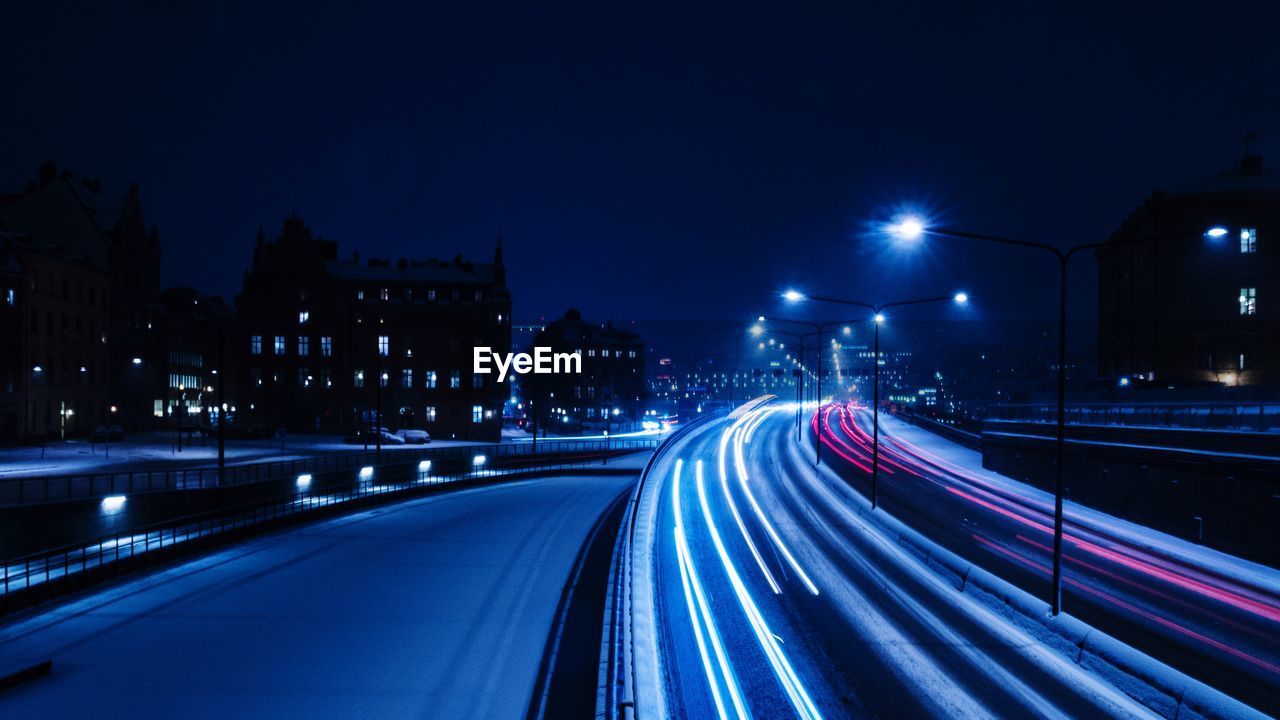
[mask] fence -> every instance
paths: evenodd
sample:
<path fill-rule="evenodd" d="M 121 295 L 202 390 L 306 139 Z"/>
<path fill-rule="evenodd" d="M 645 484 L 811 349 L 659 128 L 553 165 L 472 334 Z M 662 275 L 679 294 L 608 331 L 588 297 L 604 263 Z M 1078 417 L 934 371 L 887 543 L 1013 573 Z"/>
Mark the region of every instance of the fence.
<path fill-rule="evenodd" d="M 385 500 L 427 491 L 442 484 L 531 475 L 581 467 L 611 456 L 656 448 L 657 440 L 635 440 L 609 442 L 557 442 L 553 453 L 506 452 L 495 456 L 486 455 L 494 446 L 471 446 L 444 448 L 433 452 L 434 458 L 417 457 L 406 461 L 407 452 L 393 454 L 394 462 L 384 462 L 376 475 L 363 469 L 375 466 L 352 463 L 331 473 L 344 474 L 351 470 L 350 487 L 311 492 L 312 474 L 304 471 L 296 477 L 297 491 L 289 496 L 117 532 L 88 542 L 66 546 L 3 562 L 0 572 L 0 614 L 70 592 L 100 580 L 186 552 L 284 523 L 305 513 L 317 516 L 356 507 L 379 498 Z M 440 463 L 468 469 L 444 476 L 433 472 Z"/>
<path fill-rule="evenodd" d="M 1271 432 L 1280 431 L 1280 403 L 1205 403 L 1114 403 L 1072 404 L 1065 407 L 1067 423 L 1078 424 L 1193 428 Z M 991 421 L 1056 422 L 1056 405 L 1052 403 L 995 405 L 988 408 L 987 419 Z"/>
<path fill-rule="evenodd" d="M 24 505 L 121 495 L 242 485 L 294 477 L 300 474 L 319 474 L 369 466 L 430 460 L 434 461 L 479 454 L 494 458 L 533 454 L 533 443 L 502 443 L 417 450 L 397 449 L 381 453 L 367 452 L 342 453 L 227 467 L 221 472 L 216 468 L 82 474 L 0 479 L 0 506 Z M 539 455 L 551 453 L 572 453 L 650 449 L 656 446 L 656 439 L 621 438 L 614 440 L 551 440 L 538 443 Z"/>

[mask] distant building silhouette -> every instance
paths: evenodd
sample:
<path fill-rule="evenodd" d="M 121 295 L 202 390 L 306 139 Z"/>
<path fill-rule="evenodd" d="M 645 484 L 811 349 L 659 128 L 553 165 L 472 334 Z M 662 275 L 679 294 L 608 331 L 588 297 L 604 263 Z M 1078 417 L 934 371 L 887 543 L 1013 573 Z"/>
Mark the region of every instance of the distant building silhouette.
<path fill-rule="evenodd" d="M 147 399 L 155 394 L 155 377 L 131 361 L 146 354 L 151 342 L 149 323 L 151 305 L 159 288 L 160 241 L 155 227 L 146 228 L 136 185 L 123 194 L 107 193 L 96 179 L 78 178 L 68 171 L 59 172 L 52 162 L 42 165 L 38 181 L 28 184 L 24 192 L 0 194 L 0 229 L 4 230 L 9 278 L 1 292 L 15 291 L 14 305 L 24 305 L 21 331 L 10 339 L 20 345 L 21 367 L 15 382 L 0 384 L 1 406 L 12 407 L 16 398 L 21 407 L 14 436 L 62 436 L 87 434 L 96 424 L 150 417 Z"/>
<path fill-rule="evenodd" d="M 1205 385 L 1238 386 L 1280 386 L 1280 185 L 1264 171 L 1261 156 L 1246 156 L 1238 172 L 1226 173 L 1216 185 L 1187 191 L 1154 193 L 1121 224 L 1106 246 L 1095 252 L 1099 265 L 1099 312 L 1098 333 L 1099 373 L 1120 385 L 1151 384 L 1160 387 Z M 1133 239 L 1184 234 L 1189 239 L 1137 242 Z"/>
<path fill-rule="evenodd" d="M 506 389 L 490 376 L 472 374 L 473 346 L 488 346 L 501 353 L 509 351 L 511 299 L 507 290 L 500 238 L 492 263 L 475 263 L 456 257 L 452 261 L 378 258 L 339 260 L 337 242 L 314 237 L 300 217 L 286 217 L 278 238 L 268 242 L 260 229 L 252 264 L 236 302 L 238 329 L 234 345 L 240 368 L 240 388 L 237 392 L 238 421 L 287 427 L 296 431 L 350 432 L 372 423 L 380 394 L 383 426 L 393 430 L 403 427 L 425 428 L 433 437 L 496 441 L 500 436 Z"/>
<path fill-rule="evenodd" d="M 532 342 L 533 346 L 549 347 L 555 353 L 582 353 L 582 374 L 527 375 L 523 384 L 534 401 L 539 423 L 547 423 L 553 431 L 559 426 L 574 427 L 632 423 L 641 420 L 646 387 L 644 367 L 644 343 L 635 331 L 614 327 L 612 323 L 594 324 L 584 321 L 579 310 L 569 309 L 562 318 L 548 323 Z"/>

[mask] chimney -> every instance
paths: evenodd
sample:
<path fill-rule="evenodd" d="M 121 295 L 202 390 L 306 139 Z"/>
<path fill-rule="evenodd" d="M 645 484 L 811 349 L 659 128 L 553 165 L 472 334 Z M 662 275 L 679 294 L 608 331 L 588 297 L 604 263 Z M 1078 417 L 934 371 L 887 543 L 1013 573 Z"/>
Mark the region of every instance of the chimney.
<path fill-rule="evenodd" d="M 1242 175 L 1249 176 L 1258 176 L 1262 174 L 1263 170 L 1263 157 L 1260 155 L 1247 155 L 1242 158 L 1240 167 Z"/>

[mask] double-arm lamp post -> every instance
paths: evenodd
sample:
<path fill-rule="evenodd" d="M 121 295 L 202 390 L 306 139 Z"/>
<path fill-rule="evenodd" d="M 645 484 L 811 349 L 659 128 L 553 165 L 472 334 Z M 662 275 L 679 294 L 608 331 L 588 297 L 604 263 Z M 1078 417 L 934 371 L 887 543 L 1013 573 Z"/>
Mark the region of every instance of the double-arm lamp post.
<path fill-rule="evenodd" d="M 1214 227 L 1203 233 L 1183 233 L 1122 239 L 1106 243 L 1086 243 L 1073 246 L 1065 250 L 1049 244 L 942 227 L 927 226 L 920 219 L 908 217 L 887 227 L 890 234 L 901 240 L 912 242 L 927 236 L 972 240 L 1031 249 L 1050 254 L 1057 260 L 1059 281 L 1057 386 L 1055 494 L 1052 570 L 1052 584 L 1050 595 L 1052 614 L 1056 616 L 1061 611 L 1061 560 L 1064 486 L 1066 357 L 1067 273 L 1070 259 L 1078 252 L 1105 247 L 1205 237 L 1219 238 L 1227 234 L 1224 228 Z"/>
<path fill-rule="evenodd" d="M 880 356 L 879 347 L 879 327 L 884 321 L 883 311 L 891 308 L 940 302 L 954 302 L 962 305 L 969 301 L 966 293 L 960 292 L 950 296 L 939 296 L 877 304 L 818 295 L 806 295 L 795 290 L 788 290 L 782 296 L 789 302 L 795 303 L 807 300 L 858 307 L 871 311 L 874 330 L 873 363 L 873 448 L 871 482 L 871 503 L 873 511 L 878 505 L 878 449 L 879 377 Z M 821 445 L 821 437 L 817 445 Z"/>
<path fill-rule="evenodd" d="M 799 441 L 800 433 L 800 420 L 803 402 L 803 382 L 805 341 L 817 333 L 807 333 L 803 334 L 776 330 L 766 330 L 763 324 L 769 320 L 761 315 L 755 324 L 751 326 L 750 331 L 753 336 L 759 337 L 767 332 L 772 335 L 781 335 L 792 339 L 795 344 L 795 357 L 794 362 L 796 369 L 794 373 L 796 389 L 796 425 L 797 441 Z"/>

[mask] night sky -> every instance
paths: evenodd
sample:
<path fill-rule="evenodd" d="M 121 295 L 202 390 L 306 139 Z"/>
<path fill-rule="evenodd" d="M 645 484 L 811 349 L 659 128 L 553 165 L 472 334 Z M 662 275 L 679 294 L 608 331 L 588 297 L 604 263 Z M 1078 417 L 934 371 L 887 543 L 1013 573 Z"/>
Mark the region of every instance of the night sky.
<path fill-rule="evenodd" d="M 813 292 L 886 300 L 967 288 L 984 317 L 1052 319 L 1053 269 L 1048 258 L 948 241 L 909 253 L 887 248 L 866 228 L 898 207 L 916 205 L 955 226 L 1064 244 L 1101 240 L 1153 190 L 1193 187 L 1238 164 L 1244 132 L 1260 133 L 1254 149 L 1280 164 L 1280 27 L 1273 2 L 1231 7 L 1207 3 L 1110 3 L 1057 16 L 1031 3 L 980 11 L 966 3 L 837 5 L 824 9 L 662 7 L 541 9 L 484 5 L 375 10 L 311 2 L 291 10 L 220 4 L 143 3 L 129 8 L 28 3 L 6 9 L 4 113 L 0 123 L 0 190 L 20 190 L 46 158 L 121 189 L 139 182 L 148 219 L 159 224 L 165 246 L 163 282 L 234 296 L 260 224 L 272 235 L 294 209 L 321 235 L 341 241 L 343 254 L 488 258 L 502 229 L 518 321 L 581 307 L 591 319 L 728 319 L 777 310 L 776 291 L 791 285 Z M 1089 320 L 1095 311 L 1092 258 L 1076 261 L 1075 316 Z"/>

